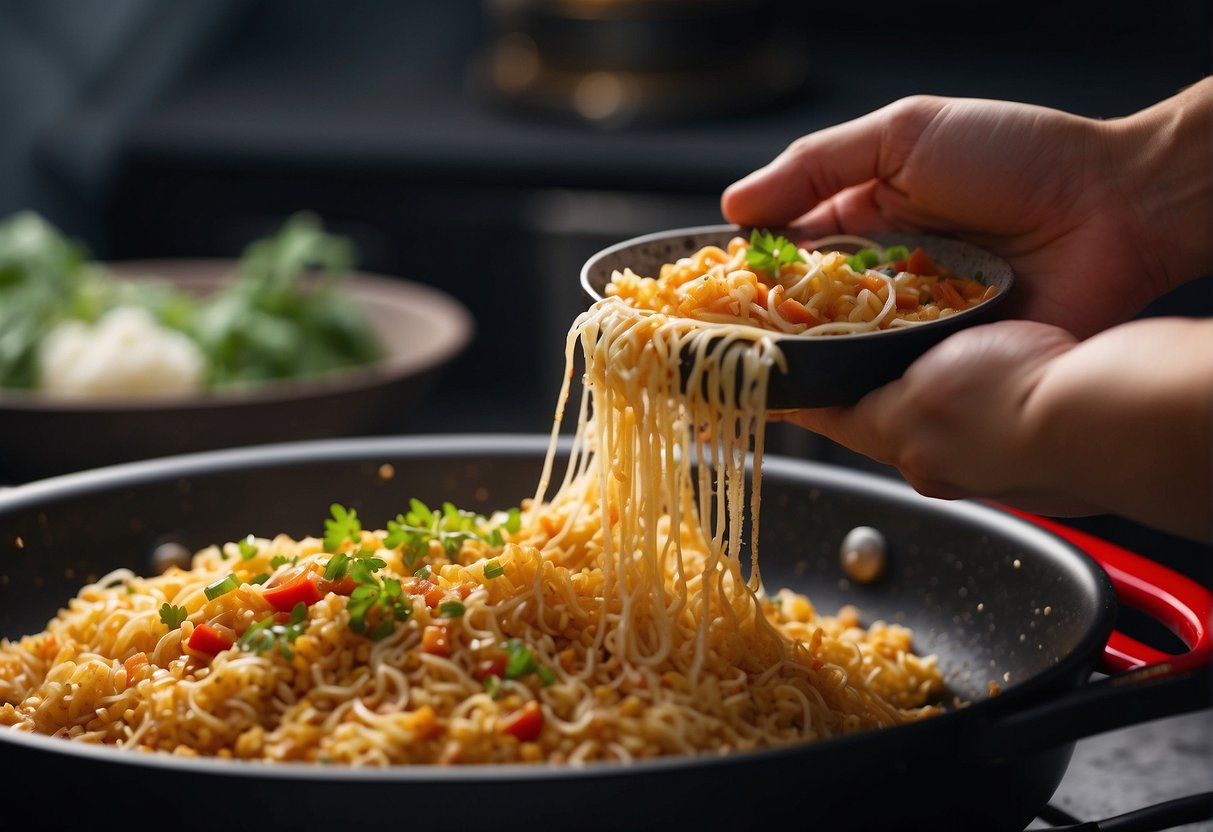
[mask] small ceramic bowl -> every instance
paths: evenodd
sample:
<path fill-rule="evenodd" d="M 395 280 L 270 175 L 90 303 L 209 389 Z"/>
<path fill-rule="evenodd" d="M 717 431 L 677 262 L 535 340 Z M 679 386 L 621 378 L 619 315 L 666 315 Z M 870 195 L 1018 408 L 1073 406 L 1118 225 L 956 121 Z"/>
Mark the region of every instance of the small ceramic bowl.
<path fill-rule="evenodd" d="M 873 232 L 862 235 L 883 246 L 904 245 L 911 249 L 921 247 L 935 262 L 964 277 L 981 273 L 982 281 L 999 289 L 993 297 L 970 309 L 937 320 L 910 326 L 851 335 L 807 336 L 771 333 L 786 357 L 787 373 L 775 372 L 770 379 L 767 404 L 770 410 L 852 404 L 869 392 L 899 377 L 917 357 L 957 330 L 992 320 L 1015 280 L 1010 264 L 992 253 L 960 241 L 928 235 L 897 232 Z M 581 272 L 581 285 L 592 301 L 602 298 L 613 273 L 628 268 L 643 276 L 656 276 L 662 264 L 673 262 L 711 244 L 724 248 L 733 236 L 749 237 L 750 229 L 731 225 L 718 225 L 664 231 L 627 240 L 598 252 L 587 261 Z M 793 230 L 772 230 L 798 242 L 804 235 Z"/>

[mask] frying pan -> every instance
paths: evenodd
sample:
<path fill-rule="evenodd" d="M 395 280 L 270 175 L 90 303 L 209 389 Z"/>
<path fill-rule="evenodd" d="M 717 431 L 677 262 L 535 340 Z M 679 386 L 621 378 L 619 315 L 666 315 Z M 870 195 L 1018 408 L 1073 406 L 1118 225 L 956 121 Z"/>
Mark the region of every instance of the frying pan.
<path fill-rule="evenodd" d="M 1209 705 L 1209 591 L 1150 562 L 1107 545 L 1097 549 L 1105 568 L 1058 535 L 990 505 L 926 499 L 898 482 L 868 474 L 789 459 L 769 458 L 764 469 L 762 560 L 765 583 L 806 592 L 823 611 L 854 603 L 866 624 L 879 618 L 913 627 L 917 650 L 937 654 L 952 695 L 969 703 L 922 722 L 798 747 L 740 754 L 586 766 L 413 767 L 373 770 L 133 754 L 45 737 L 0 730 L 0 762 L 9 792 L 56 823 L 79 822 L 73 806 L 182 826 L 325 829 L 425 823 L 464 829 L 531 829 L 553 821 L 577 829 L 688 828 L 732 830 L 754 828 L 1019 830 L 1037 814 L 1059 784 L 1078 737 Z M 332 501 L 353 505 L 368 525 L 382 523 L 415 496 L 430 503 L 446 499 L 478 512 L 509 506 L 532 494 L 548 441 L 544 437 L 499 435 L 319 441 L 221 451 L 134 463 L 36 482 L 0 495 L 0 636 L 36 633 L 83 583 L 122 565 L 147 573 L 152 549 L 169 539 L 193 549 L 247 535 L 318 534 Z M 881 581 L 848 585 L 837 558 L 841 537 L 858 524 L 878 527 L 889 540 L 889 567 Z M 1118 591 L 1126 603 L 1146 608 L 1182 637 L 1191 652 L 1169 657 L 1113 632 Z M 1097 665 L 1114 675 L 1092 683 Z"/>

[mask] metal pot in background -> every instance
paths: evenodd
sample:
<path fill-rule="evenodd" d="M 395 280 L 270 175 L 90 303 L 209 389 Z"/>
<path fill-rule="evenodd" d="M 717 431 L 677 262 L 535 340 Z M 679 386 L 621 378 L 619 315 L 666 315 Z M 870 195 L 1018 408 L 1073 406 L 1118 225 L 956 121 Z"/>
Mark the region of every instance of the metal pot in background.
<path fill-rule="evenodd" d="M 638 124 L 675 123 L 756 112 L 782 102 L 800 89 L 808 75 L 807 40 L 776 0 L 484 0 L 484 12 L 492 30 L 490 41 L 478 57 L 471 73 L 472 88 L 480 97 L 508 109 L 615 129 Z"/>

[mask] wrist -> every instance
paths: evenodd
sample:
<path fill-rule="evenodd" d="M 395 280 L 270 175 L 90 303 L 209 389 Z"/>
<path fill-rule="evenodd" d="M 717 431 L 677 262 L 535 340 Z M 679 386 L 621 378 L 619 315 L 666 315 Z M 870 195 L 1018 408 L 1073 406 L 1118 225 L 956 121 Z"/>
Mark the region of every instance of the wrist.
<path fill-rule="evenodd" d="M 1112 157 L 1123 161 L 1118 176 L 1129 209 L 1135 216 L 1143 252 L 1157 264 L 1159 288 L 1168 291 L 1192 279 L 1213 274 L 1213 86 L 1213 78 L 1207 78 L 1167 100 L 1131 116 L 1104 124 L 1114 149 Z"/>

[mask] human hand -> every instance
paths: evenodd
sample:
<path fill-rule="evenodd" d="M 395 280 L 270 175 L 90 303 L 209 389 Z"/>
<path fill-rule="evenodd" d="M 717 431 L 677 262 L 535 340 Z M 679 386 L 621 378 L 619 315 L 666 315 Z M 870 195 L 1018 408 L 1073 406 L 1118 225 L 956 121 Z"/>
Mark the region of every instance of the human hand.
<path fill-rule="evenodd" d="M 1101 122 L 1041 107 L 1007 102 L 919 96 L 903 99 L 864 117 L 805 136 L 766 166 L 726 189 L 721 210 L 729 221 L 754 227 L 794 225 L 810 236 L 892 229 L 928 229 L 960 237 L 1006 257 L 1018 279 L 1005 311 L 1011 316 L 1052 323 L 1083 337 L 1130 318 L 1153 299 L 1187 280 L 1209 273 L 1213 174 L 1207 161 L 1213 111 L 1213 79 L 1206 79 L 1178 96 L 1130 118 Z"/>
<path fill-rule="evenodd" d="M 988 497 L 1028 511 L 1057 515 L 1116 513 L 1196 540 L 1209 541 L 1213 532 L 1213 437 L 1213 319 L 1145 318 L 1108 329 L 1082 342 L 1058 327 L 1016 319 L 960 330 L 924 354 L 898 379 L 872 392 L 853 406 L 793 411 L 777 417 L 823 435 L 855 451 L 896 467 L 913 487 L 930 497 Z"/>
<path fill-rule="evenodd" d="M 950 499 L 975 496 L 1000 499 L 1030 510 L 1040 510 L 1041 496 L 1057 509 L 1038 458 L 1042 426 L 1033 421 L 1029 402 L 1049 363 L 1079 343 L 1073 336 L 1058 327 L 1027 321 L 1005 321 L 959 331 L 924 354 L 898 379 L 874 391 L 852 406 L 801 410 L 782 413 L 777 418 L 800 425 L 879 462 L 895 466 L 911 486 L 928 496 Z M 1071 503 L 1062 508 L 1081 513 L 1089 506 Z"/>

